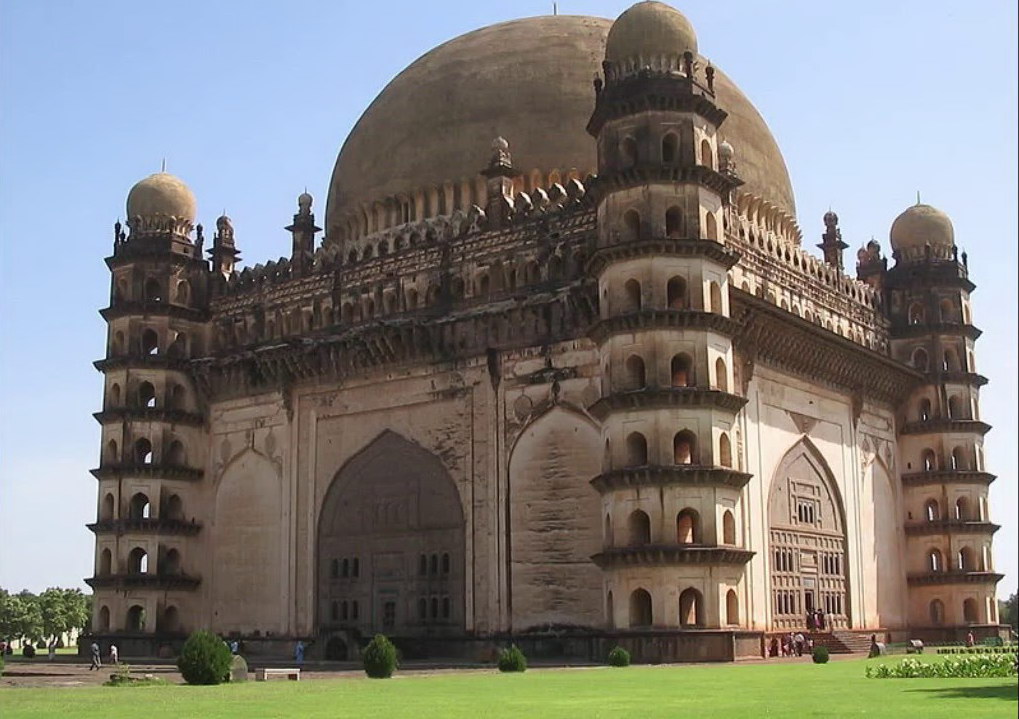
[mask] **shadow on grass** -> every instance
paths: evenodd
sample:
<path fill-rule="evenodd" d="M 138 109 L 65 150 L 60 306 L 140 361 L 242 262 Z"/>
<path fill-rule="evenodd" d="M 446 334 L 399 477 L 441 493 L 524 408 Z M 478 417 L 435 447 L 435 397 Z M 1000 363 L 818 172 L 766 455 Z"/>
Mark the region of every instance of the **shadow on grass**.
<path fill-rule="evenodd" d="M 913 692 L 919 692 L 935 694 L 942 698 L 975 699 L 999 699 L 1015 701 L 1019 698 L 1019 688 L 1016 683 L 997 686 L 976 686 L 972 687 L 960 686 L 944 688 L 914 689 L 907 690 Z"/>

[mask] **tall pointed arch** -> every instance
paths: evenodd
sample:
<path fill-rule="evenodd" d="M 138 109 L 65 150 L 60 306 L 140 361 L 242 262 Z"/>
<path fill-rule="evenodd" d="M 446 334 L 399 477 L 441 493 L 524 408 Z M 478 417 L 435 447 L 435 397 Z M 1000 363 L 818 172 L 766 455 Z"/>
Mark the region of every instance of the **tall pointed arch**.
<path fill-rule="evenodd" d="M 407 636 L 463 634 L 465 623 L 465 517 L 460 493 L 441 460 L 428 450 L 388 429 L 346 462 L 336 474 L 323 499 L 318 521 L 317 566 L 317 623 L 322 634 L 345 629 L 367 634 L 378 632 Z M 421 614 L 418 610 L 421 598 L 436 605 L 436 611 Z M 336 616 L 331 607 L 346 602 L 348 614 Z M 346 571 L 334 572 L 334 566 L 345 567 Z"/>
<path fill-rule="evenodd" d="M 804 628 L 808 612 L 824 611 L 826 628 L 847 627 L 849 614 L 848 573 L 846 557 L 846 521 L 844 503 L 833 474 L 817 447 L 805 436 L 791 448 L 779 463 L 771 482 L 768 504 L 772 606 L 772 627 L 776 629 Z"/>

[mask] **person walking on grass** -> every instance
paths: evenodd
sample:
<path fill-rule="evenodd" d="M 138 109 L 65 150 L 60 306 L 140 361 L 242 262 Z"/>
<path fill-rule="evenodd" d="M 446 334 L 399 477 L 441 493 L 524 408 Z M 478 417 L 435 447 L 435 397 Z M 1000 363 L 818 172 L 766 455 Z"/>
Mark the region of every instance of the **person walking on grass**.
<path fill-rule="evenodd" d="M 91 664 L 89 670 L 97 670 L 101 669 L 102 665 L 101 663 L 100 648 L 97 642 L 93 642 L 90 647 L 91 657 Z"/>
<path fill-rule="evenodd" d="M 303 641 L 298 640 L 295 647 L 295 661 L 298 667 L 302 667 L 304 660 L 305 651 L 305 647 Z"/>
<path fill-rule="evenodd" d="M 111 644 L 109 654 L 110 658 L 110 662 L 115 665 L 119 665 L 119 652 L 117 647 L 115 644 Z"/>

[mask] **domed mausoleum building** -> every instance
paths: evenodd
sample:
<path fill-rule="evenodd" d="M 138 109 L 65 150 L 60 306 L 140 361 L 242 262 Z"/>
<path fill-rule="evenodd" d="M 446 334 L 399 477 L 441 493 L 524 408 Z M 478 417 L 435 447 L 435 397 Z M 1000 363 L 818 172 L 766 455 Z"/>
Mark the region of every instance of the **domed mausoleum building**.
<path fill-rule="evenodd" d="M 987 380 L 976 371 L 968 265 L 945 213 L 918 203 L 891 225 L 892 267 L 875 241 L 858 251 L 856 277 L 846 275 L 837 215 L 825 214 L 820 258 L 804 250 L 790 179 L 779 147 L 755 107 L 702 49 L 688 19 L 666 4 L 641 1 L 615 20 L 557 15 L 505 22 L 451 40 L 417 59 L 382 91 L 350 133 L 334 166 L 322 231 L 309 194 L 299 196 L 289 256 L 243 268 L 230 217 L 218 217 L 208 250 L 194 195 L 181 180 L 163 172 L 140 181 L 128 195 L 126 227 L 115 225 L 106 358 L 95 363 L 105 378 L 97 501 L 93 635 L 114 639 L 126 655 L 171 651 L 190 630 L 205 628 L 243 640 L 247 654 L 289 654 L 300 639 L 320 658 L 349 658 L 377 631 L 393 637 L 407 658 L 481 658 L 510 640 L 534 654 L 599 658 L 619 643 L 642 661 L 722 660 L 768 653 L 773 635 L 803 630 L 838 651 L 866 646 L 869 638 L 946 640 L 998 634 L 988 490 L 978 392 Z"/>

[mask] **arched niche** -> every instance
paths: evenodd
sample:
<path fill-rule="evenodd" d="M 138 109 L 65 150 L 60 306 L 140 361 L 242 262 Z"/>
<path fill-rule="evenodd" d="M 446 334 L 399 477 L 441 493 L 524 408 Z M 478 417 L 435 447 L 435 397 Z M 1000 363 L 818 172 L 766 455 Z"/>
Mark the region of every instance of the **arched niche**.
<path fill-rule="evenodd" d="M 771 565 L 772 629 L 803 628 L 807 611 L 824 610 L 826 627 L 845 628 L 849 626 L 848 586 L 844 505 L 832 472 L 815 445 L 804 437 L 789 450 L 778 465 L 770 486 L 768 510 L 770 557 L 792 554 L 797 560 L 784 567 L 774 560 Z"/>
<path fill-rule="evenodd" d="M 423 447 L 387 429 L 345 463 L 333 479 L 323 499 L 318 521 L 317 558 L 317 623 L 322 631 L 332 628 L 331 607 L 336 602 L 360 607 L 355 618 L 352 610 L 344 624 L 368 635 L 377 632 L 407 636 L 463 634 L 465 626 L 465 519 L 459 491 L 441 460 Z M 420 598 L 449 598 L 449 613 L 438 621 L 431 617 L 421 618 L 417 610 Z M 336 559 L 358 567 L 357 576 L 335 577 L 331 567 Z M 443 559 L 442 571 L 420 573 L 419 563 L 424 555 Z"/>
<path fill-rule="evenodd" d="M 601 506 L 599 496 L 589 481 L 600 472 L 601 444 L 600 433 L 595 423 L 580 411 L 568 406 L 558 405 L 540 416 L 523 430 L 512 448 L 509 465 L 510 488 L 512 584 L 512 627 L 514 631 L 552 624 L 601 626 L 604 621 L 603 578 L 589 558 L 600 550 Z"/>
<path fill-rule="evenodd" d="M 213 627 L 216 631 L 251 633 L 257 631 L 279 633 L 285 626 L 283 595 L 286 583 L 282 560 L 287 552 L 283 527 L 283 507 L 282 486 L 277 466 L 264 455 L 249 449 L 236 457 L 226 466 L 216 486 L 213 534 L 212 591 Z"/>

